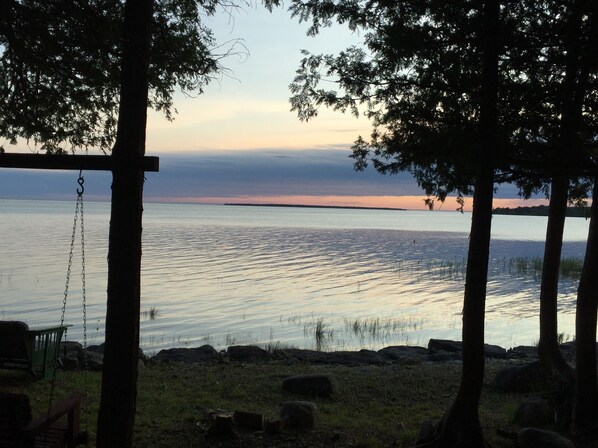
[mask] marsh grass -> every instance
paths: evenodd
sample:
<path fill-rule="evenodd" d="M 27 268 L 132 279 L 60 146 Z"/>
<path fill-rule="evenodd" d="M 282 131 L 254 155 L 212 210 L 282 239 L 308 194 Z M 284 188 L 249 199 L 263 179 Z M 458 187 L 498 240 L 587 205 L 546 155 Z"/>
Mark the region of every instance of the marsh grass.
<path fill-rule="evenodd" d="M 154 306 L 150 308 L 142 311 L 141 312 L 141 317 L 146 320 L 155 320 L 159 317 L 160 313 L 158 309 Z"/>
<path fill-rule="evenodd" d="M 439 418 L 452 402 L 459 384 L 460 366 L 453 364 L 399 365 L 350 367 L 313 365 L 300 363 L 292 365 L 273 362 L 258 364 L 150 364 L 140 371 L 134 446 L 141 447 L 270 447 L 329 447 L 333 439 L 335 448 L 411 446 L 423 420 Z M 231 412 L 238 410 L 262 413 L 268 421 L 277 419 L 279 402 L 306 398 L 281 392 L 282 377 L 307 373 L 329 373 L 336 379 L 337 393 L 332 399 L 310 398 L 319 408 L 315 431 L 304 433 L 284 433 L 277 435 L 239 433 L 239 437 L 228 445 L 220 440 L 202 441 L 197 423 L 204 423 L 210 410 L 219 409 Z M 480 417 L 488 440 L 494 448 L 512 446 L 509 442 L 496 436 L 496 428 L 509 428 L 513 412 L 522 396 L 501 393 L 484 386 L 480 408 Z M 88 397 L 84 403 L 82 419 L 91 437 L 90 447 L 95 446 L 95 424 L 98 410 L 101 373 L 91 372 L 87 374 L 60 371 L 57 377 L 55 397 L 63 397 L 73 390 L 82 390 Z M 31 382 L 20 373 L 0 371 L 1 389 L 27 393 L 32 399 L 35 414 L 43 413 L 46 408 L 50 386 L 48 381 Z M 487 366 L 487 378 L 492 378 L 501 363 L 489 362 Z"/>

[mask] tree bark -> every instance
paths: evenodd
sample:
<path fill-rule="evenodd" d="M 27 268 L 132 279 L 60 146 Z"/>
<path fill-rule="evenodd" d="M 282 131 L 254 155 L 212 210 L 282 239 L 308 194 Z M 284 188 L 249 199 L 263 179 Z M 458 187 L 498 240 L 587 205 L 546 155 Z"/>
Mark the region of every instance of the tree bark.
<path fill-rule="evenodd" d="M 597 317 L 598 307 L 598 259 L 598 177 L 594 180 L 593 199 L 591 210 L 591 218 L 585 256 L 578 291 L 576 314 L 576 386 L 572 423 L 573 432 L 583 433 L 595 428 L 598 423 L 598 398 L 596 346 Z"/>
<path fill-rule="evenodd" d="M 464 297 L 462 339 L 463 343 L 463 360 L 461 382 L 454 402 L 437 427 L 433 440 L 420 442 L 420 447 L 468 447 L 475 448 L 484 446 L 484 440 L 478 413 L 479 402 L 483 385 L 485 361 L 484 336 L 485 307 L 491 228 L 494 175 L 494 162 L 496 157 L 497 145 L 498 60 L 499 50 L 499 0 L 487 0 L 482 3 L 483 25 L 478 39 L 483 57 L 478 150 L 471 230 L 469 243 Z"/>
<path fill-rule="evenodd" d="M 552 178 L 546 237 L 540 293 L 540 336 L 538 346 L 538 353 L 543 370 L 547 375 L 557 377 L 568 384 L 572 384 L 574 380 L 574 372 L 564 359 L 558 344 L 558 314 L 557 310 L 558 284 L 563 236 L 568 200 L 568 193 L 569 181 L 567 176 L 562 175 Z"/>
<path fill-rule="evenodd" d="M 147 110 L 150 27 L 152 14 L 153 0 L 127 0 L 125 6 L 120 102 L 117 136 L 112 155 L 116 165 L 113 174 L 110 230 L 109 237 L 107 308 L 106 321 L 104 363 L 101 398 L 98 420 L 97 443 L 98 448 L 129 447 L 133 445 L 133 432 L 136 407 L 139 332 L 142 208 L 143 178 L 142 158 L 145 152 L 145 138 Z"/>

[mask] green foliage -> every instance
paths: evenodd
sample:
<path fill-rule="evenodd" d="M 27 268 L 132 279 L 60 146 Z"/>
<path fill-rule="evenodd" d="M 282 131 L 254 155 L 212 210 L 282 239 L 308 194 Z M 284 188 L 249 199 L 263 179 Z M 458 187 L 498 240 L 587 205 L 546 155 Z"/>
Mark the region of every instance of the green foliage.
<path fill-rule="evenodd" d="M 1 3 L 0 19 L 0 135 L 14 145 L 19 137 L 32 141 L 44 151 L 57 152 L 92 147 L 109 150 L 115 137 L 120 87 L 121 43 L 124 3 L 120 0 L 83 0 L 75 2 L 62 0 L 8 0 Z M 211 16 L 220 8 L 230 10 L 242 5 L 251 6 L 251 1 L 206 0 L 155 0 L 154 5 L 149 76 L 149 105 L 172 120 L 174 112 L 172 99 L 176 88 L 185 93 L 201 93 L 204 86 L 225 69 L 221 64 L 222 58 L 239 50 L 236 41 L 224 46 L 217 44 L 205 18 Z M 264 4 L 270 8 L 279 0 L 265 0 Z"/>

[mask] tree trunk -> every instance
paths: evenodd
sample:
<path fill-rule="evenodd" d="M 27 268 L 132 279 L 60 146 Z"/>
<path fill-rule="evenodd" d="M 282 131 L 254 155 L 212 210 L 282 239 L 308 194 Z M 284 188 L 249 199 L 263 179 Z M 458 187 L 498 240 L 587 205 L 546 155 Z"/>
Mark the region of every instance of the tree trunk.
<path fill-rule="evenodd" d="M 574 431 L 583 433 L 595 427 L 598 423 L 598 396 L 596 356 L 596 342 L 598 298 L 598 244 L 598 176 L 594 181 L 592 210 L 585 256 L 578 291 L 576 314 L 576 389 L 572 422 Z"/>
<path fill-rule="evenodd" d="M 583 266 L 578 289 L 576 316 L 576 374 L 571 427 L 574 432 L 584 433 L 596 428 L 598 421 L 598 395 L 596 353 L 596 341 L 598 298 L 598 278 L 596 274 L 598 267 L 598 175 L 594 180 L 590 225 Z M 573 2 L 569 21 L 566 84 L 563 115 L 563 146 L 575 149 L 579 148 L 578 135 L 581 131 L 583 105 L 587 92 L 590 73 L 595 73 L 598 60 L 595 49 L 598 41 L 598 5 L 596 1 L 577 0 Z M 588 15 L 587 35 L 583 36 L 580 31 L 584 15 Z"/>
<path fill-rule="evenodd" d="M 483 57 L 478 152 L 471 230 L 469 244 L 464 298 L 462 338 L 463 344 L 463 361 L 460 387 L 454 402 L 437 427 L 433 438 L 417 445 L 423 447 L 468 447 L 475 448 L 484 446 L 484 440 L 478 414 L 479 401 L 483 384 L 485 363 L 484 338 L 485 305 L 491 228 L 494 175 L 494 163 L 496 155 L 497 125 L 498 74 L 499 34 L 499 0 L 488 0 L 483 2 L 483 24 L 479 42 Z"/>
<path fill-rule="evenodd" d="M 101 398 L 98 420 L 97 444 L 98 448 L 132 447 L 134 422 L 136 408 L 139 332 L 141 248 L 143 173 L 141 161 L 145 151 L 145 137 L 147 110 L 149 51 L 149 39 L 153 0 L 127 0 L 125 7 L 120 102 L 117 136 L 112 155 L 116 163 L 113 173 L 110 231 L 109 239 L 107 306 L 104 361 Z"/>
<path fill-rule="evenodd" d="M 558 344 L 558 322 L 557 315 L 558 281 L 559 277 L 562 243 L 568 200 L 568 191 L 569 181 L 567 177 L 563 175 L 552 178 L 544 257 L 543 262 L 540 296 L 540 337 L 538 345 L 538 353 L 542 367 L 546 375 L 557 377 L 568 384 L 572 384 L 574 380 L 574 373 L 563 357 Z"/>

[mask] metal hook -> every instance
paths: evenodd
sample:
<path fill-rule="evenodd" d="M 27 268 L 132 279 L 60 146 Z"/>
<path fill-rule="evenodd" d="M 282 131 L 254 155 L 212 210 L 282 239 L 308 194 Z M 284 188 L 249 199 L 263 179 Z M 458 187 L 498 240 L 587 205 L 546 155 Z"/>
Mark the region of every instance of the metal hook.
<path fill-rule="evenodd" d="M 82 170 L 80 170 L 78 181 L 77 181 L 80 187 L 81 188 L 77 188 L 77 194 L 78 196 L 82 196 L 84 192 L 84 179 L 82 174 Z"/>

